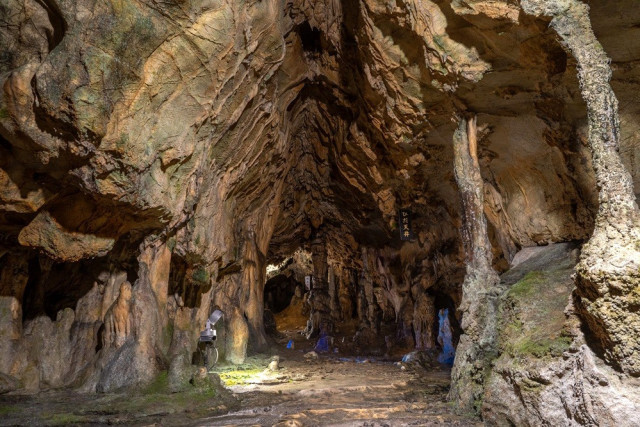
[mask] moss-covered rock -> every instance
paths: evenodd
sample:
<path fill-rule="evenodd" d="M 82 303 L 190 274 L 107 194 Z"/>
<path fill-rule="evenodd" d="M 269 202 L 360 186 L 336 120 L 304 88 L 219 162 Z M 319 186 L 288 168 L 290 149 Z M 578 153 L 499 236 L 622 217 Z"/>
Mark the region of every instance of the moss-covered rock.
<path fill-rule="evenodd" d="M 602 363 L 588 346 L 580 328 L 581 323 L 573 311 L 572 293 L 575 288 L 573 273 L 578 254 L 573 244 L 555 244 L 542 249 L 534 256 L 501 276 L 503 285 L 510 286 L 500 300 L 498 329 L 499 353 L 492 363 L 492 370 L 485 380 L 485 393 L 482 405 L 483 418 L 490 424 L 534 426 L 541 425 L 572 425 L 574 419 L 580 424 L 598 424 L 598 420 L 609 419 L 623 420 L 625 412 L 638 407 L 640 398 L 630 385 L 620 383 Z"/>

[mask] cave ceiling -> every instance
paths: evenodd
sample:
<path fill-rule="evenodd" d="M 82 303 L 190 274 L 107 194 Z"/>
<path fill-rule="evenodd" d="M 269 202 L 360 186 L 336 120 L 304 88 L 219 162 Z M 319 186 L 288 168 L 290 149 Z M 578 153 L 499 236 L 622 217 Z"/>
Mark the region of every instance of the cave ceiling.
<path fill-rule="evenodd" d="M 254 232 L 261 252 L 275 263 L 320 235 L 327 242 L 331 256 L 345 264 L 358 263 L 361 246 L 400 249 L 396 218 L 399 208 L 409 208 L 414 215 L 415 245 L 423 251 L 448 251 L 453 258 L 462 258 L 459 241 L 460 201 L 453 175 L 451 139 L 459 117 L 476 113 L 480 129 L 480 160 L 485 181 L 486 211 L 496 258 L 508 263 L 519 247 L 585 238 L 591 229 L 597 200 L 586 139 L 586 111 L 580 95 L 574 64 L 543 19 L 526 16 L 513 1 L 305 1 L 205 1 L 175 2 L 131 1 L 40 2 L 29 0 L 12 0 L 3 5 L 0 113 L 1 222 L 4 246 L 36 249 L 62 262 L 104 256 L 123 240 L 135 246 L 143 239 L 170 239 L 177 253 L 191 264 L 224 268 L 233 265 L 248 231 Z M 623 133 L 621 152 L 639 188 L 640 162 L 637 158 L 638 106 L 640 10 L 628 1 L 605 2 L 591 1 L 594 28 L 613 62 L 614 88 L 620 98 Z"/>

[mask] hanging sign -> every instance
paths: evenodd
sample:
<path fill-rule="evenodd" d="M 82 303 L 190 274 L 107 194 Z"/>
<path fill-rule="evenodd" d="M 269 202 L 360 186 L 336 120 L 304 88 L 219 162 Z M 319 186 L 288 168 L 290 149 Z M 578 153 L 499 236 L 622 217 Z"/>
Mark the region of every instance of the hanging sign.
<path fill-rule="evenodd" d="M 402 241 L 408 241 L 412 239 L 413 235 L 411 225 L 411 216 L 409 210 L 401 209 L 399 212 L 399 221 L 400 237 Z"/>

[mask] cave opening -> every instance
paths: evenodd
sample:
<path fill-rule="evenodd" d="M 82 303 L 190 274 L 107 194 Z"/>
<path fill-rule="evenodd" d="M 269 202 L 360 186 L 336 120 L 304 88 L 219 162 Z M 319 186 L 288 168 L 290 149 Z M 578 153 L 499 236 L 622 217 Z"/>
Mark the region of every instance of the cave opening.
<path fill-rule="evenodd" d="M 302 284 L 295 280 L 295 278 L 291 276 L 287 276 L 283 274 L 280 274 L 267 280 L 265 287 L 265 308 L 276 314 L 280 313 L 290 305 L 292 298 L 297 292 L 301 292 L 297 288 L 301 288 Z"/>
<path fill-rule="evenodd" d="M 440 352 L 437 359 L 440 362 L 452 366 L 455 358 L 455 349 L 453 345 L 453 333 L 449 318 L 449 308 L 444 308 L 439 310 L 438 311 L 438 326 L 439 324 L 437 340 L 441 348 Z"/>

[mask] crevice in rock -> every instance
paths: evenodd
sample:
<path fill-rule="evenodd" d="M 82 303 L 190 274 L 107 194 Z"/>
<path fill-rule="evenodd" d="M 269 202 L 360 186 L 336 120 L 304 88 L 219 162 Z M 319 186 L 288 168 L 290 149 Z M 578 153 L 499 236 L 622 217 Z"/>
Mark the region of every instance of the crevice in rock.
<path fill-rule="evenodd" d="M 46 11 L 50 21 L 53 30 L 51 33 L 47 32 L 47 37 L 49 44 L 49 50 L 50 52 L 58 46 L 64 37 L 68 26 L 64 19 L 64 18 L 60 9 L 54 0 L 36 0 L 36 2 L 42 6 Z"/>

